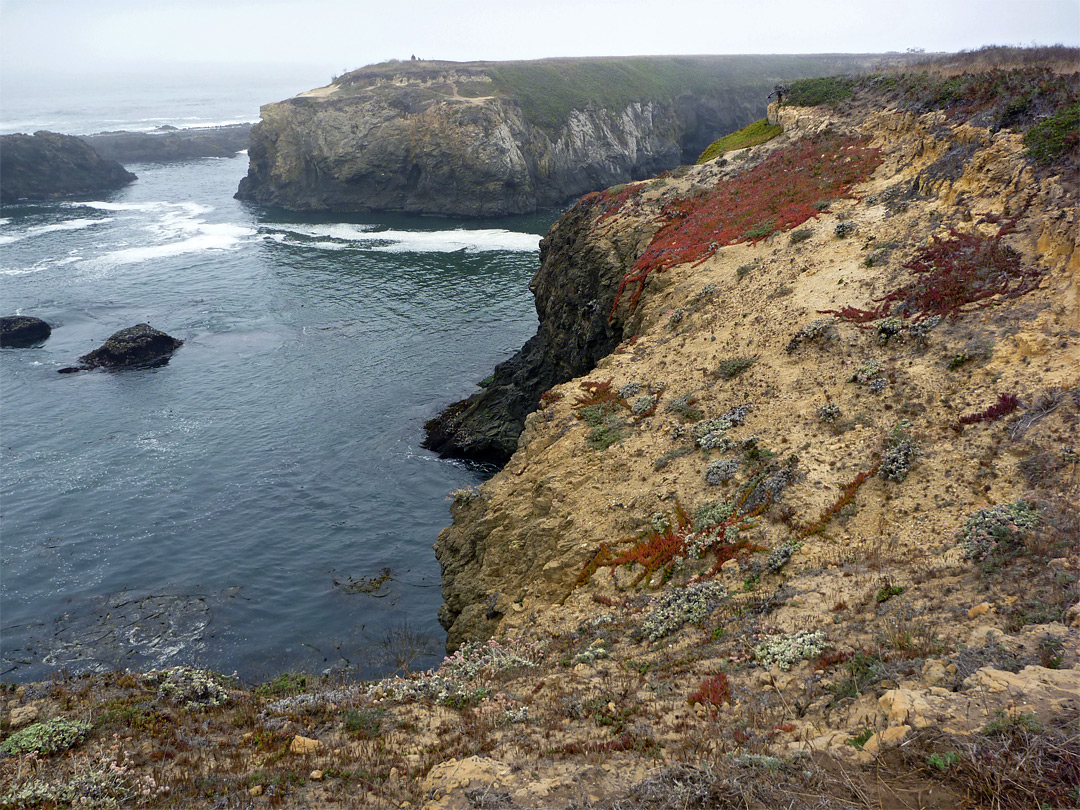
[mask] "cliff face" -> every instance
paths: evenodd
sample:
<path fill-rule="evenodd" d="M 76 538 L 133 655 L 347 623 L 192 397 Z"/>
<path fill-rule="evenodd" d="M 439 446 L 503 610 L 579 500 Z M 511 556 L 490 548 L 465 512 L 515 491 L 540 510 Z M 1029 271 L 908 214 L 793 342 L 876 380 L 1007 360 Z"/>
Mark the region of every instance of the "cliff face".
<path fill-rule="evenodd" d="M 696 156 L 719 133 L 743 126 L 763 113 L 765 100 L 778 76 L 826 70 L 832 63 L 777 59 L 752 79 L 732 78 L 727 85 L 707 72 L 718 68 L 693 66 L 692 78 L 710 75 L 709 87 L 680 86 L 677 78 L 661 89 L 574 95 L 573 79 L 547 76 L 554 84 L 532 92 L 541 104 L 547 92 L 569 94 L 555 110 L 533 108 L 528 82 L 537 79 L 530 67 L 506 80 L 497 63 L 426 63 L 371 67 L 347 75 L 330 85 L 262 108 L 261 121 L 251 130 L 250 167 L 236 194 L 241 199 L 299 210 L 386 211 L 482 216 L 526 213 L 565 202 L 585 192 L 650 176 Z M 595 60 L 598 70 L 618 66 L 618 60 Z M 848 68 L 861 62 L 853 57 Z"/>
<path fill-rule="evenodd" d="M 1076 486 L 1076 478 L 1052 482 L 1023 472 L 1022 459 L 1053 455 L 1054 427 L 1015 441 L 1004 427 L 984 428 L 1004 408 L 1046 408 L 1053 397 L 1076 420 L 1079 355 L 1070 334 L 1080 326 L 1080 251 L 1076 250 L 1075 189 L 1067 177 L 1048 176 L 1027 158 L 1019 135 L 951 122 L 943 115 L 866 110 L 846 115 L 784 108 L 773 115 L 788 129 L 777 141 L 692 169 L 679 179 L 638 185 L 625 194 L 592 195 L 563 218 L 548 236 L 536 296 L 558 289 L 561 311 L 577 315 L 533 340 L 514 360 L 536 355 L 538 347 L 596 343 L 597 350 L 628 337 L 585 377 L 555 387 L 525 422 L 515 453 L 504 471 L 453 507 L 454 523 L 441 534 L 435 548 L 444 570 L 443 621 L 451 646 L 524 627 L 575 590 L 587 562 L 602 560 L 593 580 L 608 581 L 602 562 L 681 509 L 689 515 L 714 499 L 749 499 L 757 476 L 769 478 L 767 518 L 747 519 L 751 547 L 768 550 L 802 542 L 820 514 L 831 540 L 851 550 L 888 541 L 897 556 L 937 547 L 979 509 L 1039 493 L 1051 501 Z M 605 326 L 622 277 L 638 275 L 651 234 L 681 233 L 666 251 L 680 251 L 709 196 L 749 176 L 742 194 L 754 194 L 753 170 L 774 171 L 771 187 L 791 176 L 767 162 L 804 143 L 815 144 L 805 154 L 839 148 L 827 161 L 839 166 L 859 160 L 859 148 L 882 162 L 871 178 L 825 204 L 796 239 L 778 230 L 765 241 L 738 238 L 713 244 L 695 261 L 673 261 L 641 280 L 640 302 L 631 299 L 638 282 L 629 283 Z M 921 260 L 934 267 L 951 251 L 1001 251 L 1017 275 L 987 309 L 970 302 L 909 332 L 921 320 L 901 308 L 868 318 L 824 316 L 851 306 L 869 313 L 890 291 L 905 290 Z M 713 472 L 698 421 L 723 417 L 742 405 L 748 409 L 728 424 L 727 454 Z M 466 422 L 512 388 L 506 363 L 492 388 L 474 397 L 447 421 Z M 835 523 L 830 506 L 861 472 L 859 506 Z M 827 147 L 813 137 L 828 126 L 864 146 Z M 719 208 L 708 229 L 719 235 L 733 210 Z M 889 448 L 905 442 L 907 457 L 885 462 Z M 551 367 L 541 363 L 533 378 L 550 380 Z M 941 279 L 919 294 L 934 300 Z M 913 576 L 902 566 L 885 579 Z M 784 457 L 789 467 L 759 460 Z M 904 468 L 884 475 L 888 462 Z"/>
<path fill-rule="evenodd" d="M 0 202 L 11 203 L 21 200 L 44 200 L 81 195 L 119 188 L 136 179 L 135 175 L 127 171 L 117 162 L 104 159 L 88 144 L 79 138 L 40 130 L 33 135 L 17 134 L 0 136 Z"/>
<path fill-rule="evenodd" d="M 632 228 L 609 240 L 590 239 L 588 225 L 595 217 L 595 209 L 588 199 L 575 206 L 556 223 L 541 243 L 541 267 L 529 286 L 533 290 L 539 322 L 538 331 L 513 357 L 497 366 L 485 389 L 451 406 L 427 424 L 425 446 L 441 454 L 503 465 L 514 452 L 527 415 L 536 409 L 541 394 L 553 386 L 591 370 L 601 358 L 609 354 L 621 341 L 625 325 L 621 318 L 609 319 L 619 280 L 647 232 Z"/>

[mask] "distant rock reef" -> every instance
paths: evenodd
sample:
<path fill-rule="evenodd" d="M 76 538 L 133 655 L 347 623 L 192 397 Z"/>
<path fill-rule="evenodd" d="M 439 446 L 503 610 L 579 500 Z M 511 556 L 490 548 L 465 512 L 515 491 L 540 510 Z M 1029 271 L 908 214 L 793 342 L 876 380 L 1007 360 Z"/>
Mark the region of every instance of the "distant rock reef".
<path fill-rule="evenodd" d="M 346 74 L 329 85 L 262 108 L 261 121 L 251 129 L 248 172 L 235 196 L 261 204 L 305 211 L 389 211 L 471 216 L 523 214 L 563 203 L 589 191 L 648 177 L 694 159 L 713 139 L 763 116 L 768 94 L 779 80 L 859 69 L 871 61 L 870 56 L 571 58 L 528 62 L 433 62 L 383 63 Z"/>
<path fill-rule="evenodd" d="M 102 157 L 123 163 L 142 162 L 165 162 L 212 157 L 232 157 L 247 148 L 251 124 L 243 124 L 183 129 L 167 126 L 148 132 L 117 131 L 100 133 L 83 137 Z"/>
<path fill-rule="evenodd" d="M 118 162 L 104 158 L 91 146 L 78 137 L 41 130 L 32 135 L 16 134 L 0 136 L 0 203 L 9 204 L 21 200 L 45 200 L 72 197 L 120 188 L 136 179 L 136 175 L 129 172 Z"/>

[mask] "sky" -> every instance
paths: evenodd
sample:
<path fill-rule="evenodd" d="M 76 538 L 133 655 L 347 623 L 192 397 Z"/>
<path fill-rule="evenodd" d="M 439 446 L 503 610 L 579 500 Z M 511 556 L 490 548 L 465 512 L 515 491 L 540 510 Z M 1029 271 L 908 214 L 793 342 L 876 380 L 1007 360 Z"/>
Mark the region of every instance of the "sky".
<path fill-rule="evenodd" d="M 26 73 L 77 74 L 168 71 L 194 65 L 242 69 L 262 65 L 330 77 L 367 64 L 393 59 L 497 60 L 571 56 L 770 53 L 885 52 L 920 48 L 929 52 L 974 49 L 987 44 L 1080 44 L 1080 2 L 1076 0 L 633 0 L 197 0 L 0 0 L 0 87 Z"/>

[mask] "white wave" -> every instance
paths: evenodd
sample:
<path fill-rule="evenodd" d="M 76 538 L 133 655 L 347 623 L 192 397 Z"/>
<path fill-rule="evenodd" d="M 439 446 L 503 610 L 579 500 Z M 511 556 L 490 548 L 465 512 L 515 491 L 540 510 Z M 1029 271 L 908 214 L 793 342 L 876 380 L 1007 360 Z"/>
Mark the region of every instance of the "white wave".
<path fill-rule="evenodd" d="M 197 252 L 212 250 L 228 250 L 236 248 L 246 239 L 257 234 L 254 229 L 228 223 L 217 223 L 194 222 L 181 224 L 177 229 L 191 235 L 154 245 L 127 248 L 108 252 L 93 261 L 109 264 L 127 264 Z M 164 227 L 162 232 L 168 232 L 170 228 Z"/>
<path fill-rule="evenodd" d="M 11 220 L 7 218 L 0 217 L 0 227 L 10 224 Z"/>
<path fill-rule="evenodd" d="M 442 253 L 461 252 L 474 253 L 492 251 L 521 252 L 534 252 L 538 250 L 541 237 L 535 234 L 515 232 L 503 229 L 459 229 L 440 231 L 426 231 L 374 230 L 371 225 L 338 223 L 322 225 L 278 224 L 269 228 L 301 236 L 330 238 L 339 242 L 304 242 L 308 246 L 339 250 L 345 247 L 341 242 L 350 243 L 372 250 L 403 253 Z"/>
<path fill-rule="evenodd" d="M 161 201 L 153 201 L 142 203 L 122 203 L 102 201 L 65 202 L 65 207 L 86 207 L 99 210 L 118 212 L 130 211 L 141 212 L 153 212 L 157 211 L 180 212 L 191 216 L 195 216 L 211 212 L 214 208 L 191 202 L 178 203 Z"/>
<path fill-rule="evenodd" d="M 80 230 L 113 221 L 112 217 L 95 218 L 81 218 L 45 225 L 33 226 L 21 231 L 10 234 L 0 235 L 0 245 L 15 242 L 27 238 L 56 232 Z"/>

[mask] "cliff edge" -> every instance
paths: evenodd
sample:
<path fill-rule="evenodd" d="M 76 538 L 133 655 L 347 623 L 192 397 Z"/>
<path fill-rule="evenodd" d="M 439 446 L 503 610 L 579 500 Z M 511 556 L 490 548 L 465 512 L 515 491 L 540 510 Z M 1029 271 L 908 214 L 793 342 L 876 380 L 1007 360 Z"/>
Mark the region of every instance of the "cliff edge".
<path fill-rule="evenodd" d="M 395 211 L 450 215 L 483 216 L 529 213 L 614 184 L 645 178 L 677 165 L 721 133 L 735 129 L 760 116 L 774 83 L 790 78 L 865 67 L 872 57 L 659 57 L 458 63 L 420 61 L 375 65 L 338 77 L 332 84 L 262 108 L 260 122 L 251 130 L 250 167 L 235 196 L 261 204 L 310 211 Z"/>

